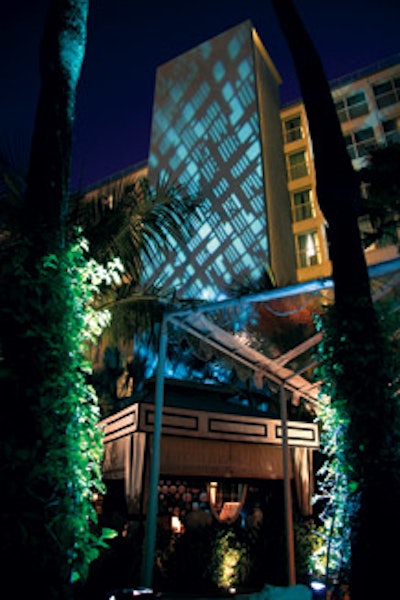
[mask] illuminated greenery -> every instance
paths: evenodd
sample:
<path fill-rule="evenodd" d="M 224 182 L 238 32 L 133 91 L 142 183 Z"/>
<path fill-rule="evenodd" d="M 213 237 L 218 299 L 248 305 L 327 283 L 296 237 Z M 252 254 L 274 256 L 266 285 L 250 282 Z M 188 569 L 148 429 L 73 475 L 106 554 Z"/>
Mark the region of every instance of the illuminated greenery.
<path fill-rule="evenodd" d="M 74 197 L 71 202 L 70 221 L 83 227 L 84 237 L 89 240 L 91 254 L 101 265 L 117 255 L 124 266 L 123 282 L 111 287 L 102 299 L 105 306 L 113 312 L 112 325 L 109 333 L 112 341 L 117 344 L 122 341 L 131 341 L 133 333 L 153 331 L 166 308 L 174 303 L 175 289 L 163 290 L 155 282 L 146 284 L 147 271 L 169 262 L 168 253 L 186 244 L 204 221 L 205 209 L 200 197 L 194 197 L 187 193 L 186 189 L 165 172 L 153 185 L 147 177 L 135 177 L 127 182 L 117 180 L 98 190 L 89 202 L 85 196 Z"/>
<path fill-rule="evenodd" d="M 214 582 L 219 588 L 228 589 L 242 583 L 246 580 L 250 566 L 250 559 L 248 546 L 246 542 L 240 540 L 233 529 L 220 529 L 217 533 L 213 542 L 211 561 L 211 577 Z"/>
<path fill-rule="evenodd" d="M 2 493 L 4 510 L 1 521 L 3 566 L 25 563 L 24 569 L 34 582 L 45 580 L 55 598 L 68 583 L 87 576 L 89 566 L 113 532 L 97 529 L 97 516 L 92 503 L 92 492 L 103 491 L 101 468 L 103 452 L 102 435 L 98 425 L 100 414 L 96 395 L 90 383 L 91 368 L 84 356 L 86 345 L 98 335 L 109 320 L 108 312 L 96 312 L 93 303 L 101 284 L 119 276 L 119 266 L 115 263 L 104 269 L 85 257 L 85 244 L 76 242 L 58 253 L 31 262 L 28 243 L 19 242 L 17 246 L 3 250 L 0 294 L 3 300 L 0 311 L 2 367 L 0 377 L 6 403 L 4 411 L 8 426 L 3 433 L 1 459 L 3 479 L 8 482 Z"/>
<path fill-rule="evenodd" d="M 321 364 L 318 375 L 324 381 L 322 391 L 327 395 L 321 398 L 319 416 L 321 424 L 321 448 L 326 460 L 318 473 L 319 490 L 314 499 L 323 503 L 324 509 L 320 515 L 323 525 L 316 531 L 316 547 L 312 559 L 314 571 L 348 580 L 351 567 L 352 539 L 358 532 L 357 514 L 366 485 L 375 474 L 376 484 L 388 510 L 398 495 L 399 478 L 396 474 L 399 457 L 399 438 L 400 430 L 398 397 L 400 372 L 398 364 L 400 316 L 393 298 L 379 303 L 376 307 L 379 325 L 376 331 L 376 344 L 367 346 L 363 333 L 363 329 L 356 320 L 347 322 L 340 320 L 338 311 L 334 306 L 329 308 L 322 317 L 317 319 L 317 327 L 324 330 L 324 337 L 318 349 Z M 345 377 L 346 373 L 364 373 L 363 364 L 367 360 L 377 368 L 371 368 L 368 381 L 361 381 L 357 376 Z M 367 416 L 371 421 L 367 430 L 364 413 L 368 409 Z M 367 401 L 365 390 L 370 389 L 371 403 Z M 373 439 L 374 435 L 384 440 L 380 445 Z M 387 517 L 381 516 L 382 526 Z M 359 424 L 359 429 L 354 429 L 354 423 Z M 386 431 L 385 435 L 380 435 L 381 430 Z"/>

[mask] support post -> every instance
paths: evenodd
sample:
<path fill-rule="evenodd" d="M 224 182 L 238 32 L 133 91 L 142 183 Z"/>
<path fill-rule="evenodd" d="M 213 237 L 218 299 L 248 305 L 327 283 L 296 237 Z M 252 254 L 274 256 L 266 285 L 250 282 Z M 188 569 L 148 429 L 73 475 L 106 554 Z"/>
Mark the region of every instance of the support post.
<path fill-rule="evenodd" d="M 150 464 L 149 497 L 146 519 L 144 543 L 142 562 L 141 581 L 141 586 L 152 588 L 155 551 L 158 507 L 158 490 L 160 467 L 160 448 L 162 424 L 162 417 L 164 397 L 164 379 L 166 352 L 168 335 L 167 326 L 167 318 L 164 316 L 162 321 L 160 334 L 158 362 L 157 366 L 155 398 L 154 425 L 152 444 L 152 454 Z"/>
<path fill-rule="evenodd" d="M 283 464 L 284 486 L 284 502 L 285 514 L 286 536 L 287 561 L 288 569 L 288 585 L 295 585 L 296 581 L 295 567 L 294 550 L 293 518 L 290 476 L 290 469 L 289 471 L 290 459 L 288 437 L 286 393 L 283 384 L 280 387 L 280 407 L 282 430 L 282 452 Z"/>

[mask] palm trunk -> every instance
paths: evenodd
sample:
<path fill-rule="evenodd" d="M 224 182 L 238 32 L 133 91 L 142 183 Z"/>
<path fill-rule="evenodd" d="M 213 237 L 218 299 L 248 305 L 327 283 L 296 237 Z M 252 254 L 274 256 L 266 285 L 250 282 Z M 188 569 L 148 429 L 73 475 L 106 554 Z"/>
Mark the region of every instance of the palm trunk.
<path fill-rule="evenodd" d="M 40 62 L 42 81 L 31 150 L 26 199 L 22 227 L 30 253 L 23 251 L 12 264 L 18 265 L 11 274 L 7 271 L 7 281 L 15 286 L 9 298 L 3 298 L 9 314 L 2 321 L 2 357 L 5 367 L 2 374 L 4 398 L 4 423 L 1 456 L 3 478 L 6 483 L 2 499 L 6 508 L 2 512 L 2 542 L 0 546 L 0 558 L 3 569 L 2 589 L 17 597 L 41 597 L 51 600 L 69 600 L 72 594 L 70 557 L 74 556 L 74 525 L 73 502 L 64 501 L 69 490 L 54 491 L 54 474 L 48 467 L 50 455 L 65 454 L 68 422 L 63 435 L 59 435 L 60 424 L 68 413 L 70 399 L 64 389 L 57 392 L 65 395 L 65 411 L 49 415 L 44 407 L 42 391 L 54 386 L 54 378 L 63 372 L 63 360 L 68 361 L 70 357 L 70 345 L 59 351 L 63 341 L 54 338 L 54 323 L 59 324 L 60 302 L 65 302 L 66 314 L 70 312 L 70 298 L 63 293 L 59 297 L 56 292 L 66 285 L 67 278 L 56 269 L 44 278 L 38 265 L 49 252 L 56 253 L 62 249 L 65 232 L 65 219 L 68 206 L 71 141 L 75 94 L 85 49 L 88 0 L 51 0 L 42 41 Z M 64 537 L 61 541 L 50 527 L 56 505 L 64 510 L 65 522 Z M 71 387 L 76 384 L 67 377 L 67 382 Z M 35 476 L 34 469 L 37 465 L 40 476 Z M 58 335 L 62 339 L 63 324 Z"/>
<path fill-rule="evenodd" d="M 41 90 L 37 108 L 33 138 L 31 148 L 24 216 L 25 231 L 36 236 L 37 251 L 51 249 L 53 244 L 63 243 L 68 207 L 72 136 L 76 90 L 85 52 L 86 40 L 86 25 L 88 10 L 88 0 L 51 0 L 40 49 Z"/>
<path fill-rule="evenodd" d="M 369 279 L 359 233 L 357 219 L 359 199 L 359 186 L 346 147 L 329 86 L 318 53 L 291 0 L 271 0 L 289 47 L 298 76 L 303 100 L 306 110 L 313 147 L 319 205 L 328 223 L 327 235 L 335 285 L 335 300 L 340 304 L 341 298 L 350 295 L 370 299 Z"/>
<path fill-rule="evenodd" d="M 293 58 L 299 80 L 312 140 L 316 172 L 318 201 L 329 226 L 327 231 L 335 292 L 334 320 L 329 321 L 336 327 L 334 338 L 335 348 L 336 376 L 333 387 L 344 417 L 349 420 L 348 439 L 344 440 L 344 467 L 357 491 L 351 517 L 351 596 L 352 600 L 389 597 L 396 588 L 395 577 L 395 553 L 389 551 L 391 539 L 396 539 L 400 529 L 400 521 L 395 505 L 399 503 L 399 484 L 396 469 L 395 445 L 391 447 L 395 409 L 393 398 L 388 393 L 389 382 L 384 341 L 372 302 L 368 274 L 357 222 L 359 192 L 354 170 L 347 152 L 328 83 L 318 54 L 292 0 L 271 0 Z"/>

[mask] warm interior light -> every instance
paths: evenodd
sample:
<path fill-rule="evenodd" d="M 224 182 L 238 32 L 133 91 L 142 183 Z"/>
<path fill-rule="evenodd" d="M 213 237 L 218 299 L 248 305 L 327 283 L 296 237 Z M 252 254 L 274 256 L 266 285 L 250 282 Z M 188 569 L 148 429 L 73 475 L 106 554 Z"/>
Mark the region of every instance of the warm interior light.
<path fill-rule="evenodd" d="M 214 505 L 216 504 L 217 494 L 218 483 L 214 481 L 212 482 L 210 482 L 209 489 L 210 504 Z"/>
<path fill-rule="evenodd" d="M 241 502 L 224 502 L 219 517 L 221 521 L 226 521 L 235 519 L 239 511 L 241 506 Z"/>
<path fill-rule="evenodd" d="M 177 533 L 183 533 L 184 529 L 184 527 L 181 521 L 178 516 L 173 515 L 171 518 L 171 528 L 172 532 Z"/>
<path fill-rule="evenodd" d="M 316 250 L 314 241 L 312 235 L 309 234 L 307 237 L 306 252 L 308 258 L 310 258 L 316 255 Z"/>
<path fill-rule="evenodd" d="M 246 497 L 247 485 L 238 483 L 228 482 L 217 482 L 213 481 L 208 484 L 208 496 L 211 510 L 215 517 L 221 522 L 232 523 L 237 519 Z"/>

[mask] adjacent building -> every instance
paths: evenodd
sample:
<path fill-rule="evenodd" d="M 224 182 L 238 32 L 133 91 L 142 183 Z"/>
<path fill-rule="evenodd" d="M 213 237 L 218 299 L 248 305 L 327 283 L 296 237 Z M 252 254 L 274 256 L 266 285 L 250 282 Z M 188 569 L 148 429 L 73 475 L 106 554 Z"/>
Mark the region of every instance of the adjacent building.
<path fill-rule="evenodd" d="M 345 76 L 332 82 L 332 94 L 350 157 L 356 170 L 363 166 L 370 150 L 378 146 L 400 141 L 400 54 L 379 63 L 369 66 L 362 70 Z M 304 104 L 300 100 L 283 108 L 280 113 L 282 122 L 287 170 L 287 182 L 291 203 L 293 236 L 295 244 L 297 275 L 298 281 L 302 281 L 329 276 L 331 271 L 325 231 L 325 221 L 318 205 L 311 139 L 309 134 Z M 366 249 L 366 260 L 369 265 L 393 258 L 397 255 L 397 246 L 379 247 L 375 245 Z M 332 176 L 334 176 L 334 165 L 332 165 Z"/>

